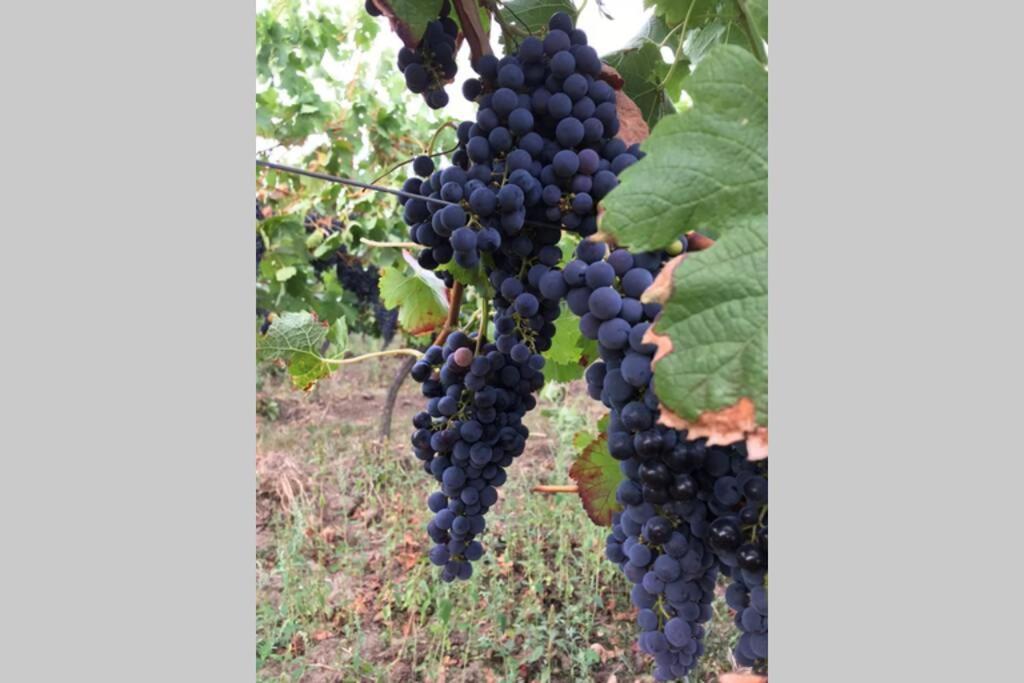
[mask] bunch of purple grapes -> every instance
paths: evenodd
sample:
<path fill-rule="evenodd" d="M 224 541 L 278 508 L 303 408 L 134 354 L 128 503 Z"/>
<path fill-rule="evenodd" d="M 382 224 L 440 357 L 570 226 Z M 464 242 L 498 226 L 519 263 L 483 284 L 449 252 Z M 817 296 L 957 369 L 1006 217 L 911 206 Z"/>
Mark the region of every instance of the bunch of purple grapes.
<path fill-rule="evenodd" d="M 515 53 L 499 59 L 491 54 L 480 57 L 473 66 L 480 77 L 466 80 L 463 94 L 478 105 L 476 120 L 463 122 L 458 128 L 458 149 L 452 154 L 452 166 L 439 172 L 428 157 L 417 158 L 414 168 L 419 178 L 409 178 L 402 189 L 425 197 L 404 202 L 404 217 L 411 240 L 427 247 L 419 254 L 420 264 L 431 270 L 452 261 L 464 268 L 471 268 L 506 243 L 518 240 L 527 226 L 541 226 L 558 232 L 565 229 L 585 237 L 597 232 L 596 205 L 618 183 L 617 174 L 637 160 L 637 150 L 614 137 L 619 128 L 613 88 L 599 78 L 602 62 L 582 31 L 574 28 L 568 15 L 559 12 L 552 17 L 545 38 L 527 37 Z M 525 238 L 514 247 L 525 257 L 529 249 Z"/>
<path fill-rule="evenodd" d="M 485 550 L 477 538 L 486 528 L 484 515 L 498 500 L 497 490 L 507 479 L 506 469 L 524 450 L 529 431 L 521 419 L 536 404 L 532 394 L 544 381 L 532 358 L 518 363 L 491 343 L 483 344 L 457 330 L 449 335 L 443 347 L 432 345 L 410 371 L 428 399 L 426 410 L 414 416 L 412 441 L 415 455 L 440 484 L 440 490 L 429 496 L 428 505 L 434 516 L 426 530 L 435 544 L 429 553 L 430 562 L 441 567 L 442 580 L 468 579 L 472 573 L 472 562 L 480 558 Z"/>
<path fill-rule="evenodd" d="M 438 18 L 429 22 L 416 49 L 402 47 L 399 51 L 397 60 L 398 68 L 404 75 L 407 88 L 415 94 L 421 94 L 430 108 L 439 109 L 447 105 L 450 100 L 443 86 L 452 80 L 457 72 L 457 66 L 455 61 L 458 26 L 450 16 L 450 1 L 445 0 L 439 13 Z M 366 1 L 366 11 L 372 16 L 380 16 L 380 12 L 371 0 Z"/>
<path fill-rule="evenodd" d="M 767 669 L 767 595 L 764 583 L 767 570 L 767 464 L 748 461 L 744 445 L 708 446 L 705 439 L 687 439 L 687 434 L 658 424 L 660 407 L 651 366 L 656 346 L 644 342 L 645 334 L 660 311 L 660 305 L 640 301 L 667 259 L 687 248 L 683 238 L 663 252 L 635 253 L 589 240 L 579 243 L 574 258 L 561 271 L 553 270 L 540 280 L 541 289 L 551 296 L 561 293 L 572 311 L 580 317 L 580 333 L 597 341 L 600 357 L 585 373 L 589 394 L 609 407 L 608 447 L 626 477 L 617 490 L 617 500 L 624 510 L 614 517 L 605 552 L 634 585 L 630 596 L 638 609 L 639 647 L 655 658 L 655 680 L 666 681 L 687 675 L 703 650 L 704 623 L 711 618 L 710 603 L 718 571 L 726 571 L 733 580 L 726 598 L 737 612 L 737 624 L 742 633 L 735 651 L 738 663 L 762 671 Z"/>
<path fill-rule="evenodd" d="M 427 532 L 435 542 L 430 558 L 441 566 L 444 580 L 469 577 L 470 563 L 483 552 L 478 539 L 484 514 L 492 502 L 488 487 L 496 488 L 492 475 L 504 482 L 504 469 L 523 449 L 527 432 L 521 418 L 537 404 L 534 395 L 543 385 L 544 351 L 550 349 L 564 291 L 551 291 L 541 283 L 562 276 L 556 267 L 563 255 L 558 245 L 564 228 L 585 236 L 596 232 L 596 202 L 615 185 L 617 172 L 636 159 L 614 135 L 618 128 L 612 87 L 594 78 L 601 71 L 600 59 L 565 13 L 552 16 L 548 38 L 524 40 L 516 54 L 500 60 L 487 54 L 474 65 L 481 78 L 469 81 L 464 94 L 479 105 L 475 122 L 462 122 L 451 165 L 440 169 L 429 156 L 417 157 L 402 190 L 415 196 L 401 199 L 411 240 L 425 246 L 417 257 L 422 267 L 451 276 L 443 266 L 451 262 L 464 269 L 483 268 L 493 288 L 495 339 L 476 348 L 476 342 L 460 332 L 450 336 L 445 348 L 432 347 L 412 371 L 429 400 L 427 410 L 414 418 L 413 449 L 443 486 L 428 502 L 435 515 Z M 575 103 L 582 121 L 557 108 L 563 98 Z M 551 90 L 560 95 L 553 110 L 548 108 Z M 578 135 L 574 122 L 587 129 Z"/>
<path fill-rule="evenodd" d="M 563 229 L 586 238 L 596 232 L 596 204 L 616 186 L 619 174 L 643 155 L 619 140 L 614 90 L 600 79 L 601 60 L 566 14 L 553 15 L 546 37 L 524 39 L 513 56 L 482 56 L 473 66 L 480 77 L 466 81 L 463 94 L 478 105 L 476 118 L 458 126 L 458 145 L 447 168 L 437 168 L 431 157 L 418 157 L 403 190 L 415 196 L 402 201 L 411 240 L 423 246 L 418 263 L 450 281 L 449 262 L 464 269 L 483 268 L 493 289 L 495 340 L 477 340 L 460 332 L 452 334 L 444 347 L 432 347 L 412 371 L 428 399 L 427 410 L 415 416 L 413 443 L 416 455 L 442 485 L 427 501 L 434 516 L 427 530 L 435 544 L 429 555 L 447 581 L 471 576 L 471 562 L 483 555 L 484 515 L 495 502 L 508 465 L 522 452 L 528 432 L 521 419 L 537 403 L 533 395 L 543 384 L 544 351 L 550 347 L 562 299 L 580 319 L 581 333 L 597 341 L 601 359 L 586 371 L 589 394 L 610 408 L 608 443 L 625 476 L 616 496 L 624 511 L 614 516 L 606 552 L 633 584 L 631 596 L 638 609 L 639 646 L 655 658 L 658 681 L 686 676 L 701 653 L 716 577 L 723 570 L 733 579 L 727 595 L 742 633 L 735 653 L 739 663 L 766 669 L 767 464 L 750 462 L 742 445 L 714 446 L 658 424 L 659 406 L 652 369 L 654 347 L 643 339 L 662 306 L 640 300 L 668 258 L 687 249 L 685 237 L 661 252 L 637 253 L 585 239 L 563 270 L 559 245 Z"/>

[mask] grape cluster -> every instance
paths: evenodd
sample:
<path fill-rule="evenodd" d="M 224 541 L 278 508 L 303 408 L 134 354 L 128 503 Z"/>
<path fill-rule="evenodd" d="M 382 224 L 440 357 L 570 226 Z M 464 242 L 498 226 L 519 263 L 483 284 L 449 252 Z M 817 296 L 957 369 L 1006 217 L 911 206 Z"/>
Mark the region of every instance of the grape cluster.
<path fill-rule="evenodd" d="M 601 59 L 565 13 L 552 16 L 547 36 L 525 38 L 515 53 L 499 59 L 485 54 L 473 66 L 479 77 L 465 81 L 464 95 L 479 106 L 475 119 L 458 126 L 458 145 L 447 168 L 437 168 L 431 157 L 418 157 L 403 189 L 414 197 L 401 200 L 411 240 L 423 246 L 418 263 L 452 284 L 449 262 L 467 270 L 483 267 L 493 288 L 495 341 L 485 343 L 457 331 L 443 347 L 432 347 L 412 371 L 428 399 L 427 410 L 414 418 L 413 450 L 442 487 L 427 500 L 434 517 L 427 529 L 435 544 L 429 555 L 447 581 L 471 576 L 471 562 L 484 553 L 478 538 L 507 467 L 522 450 L 528 433 L 522 421 L 543 381 L 544 353 L 550 346 L 562 299 L 578 317 L 582 334 L 597 341 L 601 359 L 585 372 L 589 394 L 610 408 L 608 443 L 625 476 L 616 496 L 624 511 L 615 515 L 605 551 L 633 584 L 631 596 L 638 609 L 639 647 L 654 657 L 657 681 L 684 677 L 701 654 L 716 578 L 721 570 L 732 578 L 728 598 L 743 634 L 735 650 L 738 663 L 766 669 L 767 465 L 748 461 L 743 445 L 715 446 L 658 424 L 659 410 L 652 369 L 654 347 L 643 338 L 662 307 L 640 300 L 668 258 L 687 249 L 685 236 L 662 252 L 636 253 L 584 238 L 571 262 L 560 270 L 562 230 L 588 237 L 596 232 L 596 205 L 618 182 L 617 175 L 643 155 L 615 137 L 619 127 L 613 88 L 600 79 Z"/>
<path fill-rule="evenodd" d="M 385 347 L 391 343 L 397 331 L 398 323 L 398 309 L 387 309 L 384 305 L 382 301 L 378 298 L 373 307 L 377 330 L 382 340 Z"/>
<path fill-rule="evenodd" d="M 421 251 L 419 263 L 430 270 L 454 260 L 462 268 L 471 268 L 508 242 L 524 257 L 529 247 L 523 234 L 525 226 L 543 226 L 557 233 L 563 229 L 587 236 L 597 232 L 596 203 L 618 184 L 617 174 L 637 160 L 637 149 L 614 137 L 619 128 L 613 88 L 599 78 L 602 63 L 583 32 L 574 28 L 568 14 L 556 13 L 549 22 L 550 30 L 543 40 L 531 36 L 523 40 L 516 53 L 499 59 L 487 53 L 473 64 L 479 76 L 464 83 L 464 96 L 478 104 L 476 120 L 463 122 L 458 128 L 459 145 L 452 157 L 453 165 L 439 172 L 428 157 L 419 157 L 413 165 L 418 178 L 409 178 L 402 189 L 426 198 L 404 201 L 404 220 L 410 227 L 410 239 L 428 248 Z"/>
<path fill-rule="evenodd" d="M 480 355 L 469 351 L 470 337 L 453 333 L 444 349 L 434 347 L 412 370 L 429 400 L 427 411 L 415 417 L 413 443 L 416 454 L 442 483 L 442 490 L 427 501 L 435 517 L 428 531 L 436 544 L 430 555 L 446 580 L 469 577 L 469 563 L 483 549 L 474 544 L 486 505 L 465 500 L 465 486 L 487 490 L 489 465 L 504 468 L 522 451 L 527 433 L 521 418 L 537 404 L 533 394 L 543 386 L 544 351 L 550 348 L 564 290 L 543 284 L 563 277 L 556 267 L 563 255 L 558 245 L 564 228 L 585 236 L 596 232 L 596 202 L 617 183 L 616 173 L 637 159 L 615 135 L 618 129 L 614 89 L 598 79 L 601 61 L 565 13 L 552 16 L 548 38 L 526 38 L 515 55 L 500 59 L 486 54 L 473 66 L 481 78 L 469 80 L 464 94 L 479 105 L 476 119 L 458 126 L 458 144 L 450 165 L 440 170 L 429 156 L 417 157 L 402 190 L 415 196 L 401 200 L 411 239 L 424 247 L 418 257 L 421 266 L 451 278 L 444 265 L 451 262 L 464 269 L 484 268 L 493 290 L 494 341 L 481 345 Z M 557 106 L 563 99 L 571 103 L 566 113 Z M 556 106 L 547 106 L 553 92 Z M 576 124 L 586 129 L 577 135 Z M 484 405 L 475 403 L 482 393 Z"/>
<path fill-rule="evenodd" d="M 393 338 L 397 327 L 398 309 L 387 309 L 380 298 L 379 283 L 380 274 L 378 268 L 372 264 L 365 264 L 355 256 L 349 254 L 343 245 L 335 254 L 336 274 L 340 284 L 346 290 L 354 294 L 361 309 L 366 310 L 372 308 L 378 332 L 386 347 Z"/>
<path fill-rule="evenodd" d="M 430 562 L 441 567 L 442 580 L 467 579 L 472 575 L 472 563 L 483 555 L 483 545 L 476 539 L 486 527 L 484 515 L 498 500 L 497 490 L 507 479 L 506 469 L 524 450 L 529 432 L 521 418 L 537 404 L 532 394 L 543 382 L 534 355 L 520 363 L 491 343 L 477 345 L 479 341 L 457 330 L 449 335 L 443 347 L 431 346 L 411 370 L 412 378 L 421 383 L 422 393 L 428 398 L 427 409 L 414 417 L 412 442 L 415 455 L 442 486 L 428 498 L 428 505 L 434 516 L 426 530 L 435 544 L 429 553 Z"/>
<path fill-rule="evenodd" d="M 450 82 L 458 72 L 455 59 L 458 25 L 450 16 L 450 3 L 445 0 L 437 18 L 428 23 L 423 36 L 416 50 L 405 46 L 399 50 L 397 61 L 399 70 L 403 73 L 407 87 L 411 92 L 422 95 L 428 106 L 434 109 L 440 109 L 448 104 L 449 98 L 444 88 L 445 83 Z M 370 9 L 373 3 L 368 1 L 366 9 L 373 16 L 379 16 L 379 10 L 376 14 Z"/>
<path fill-rule="evenodd" d="M 726 592 L 727 604 L 736 611 L 736 624 L 741 633 L 735 652 L 737 662 L 744 666 L 750 666 L 759 672 L 767 671 L 767 493 L 766 466 L 751 463 L 743 458 L 732 463 L 731 471 L 709 483 L 710 487 L 702 487 L 709 506 L 718 516 L 711 524 L 708 531 L 708 542 L 718 556 L 723 572 L 728 574 L 732 581 Z"/>
<path fill-rule="evenodd" d="M 686 675 L 703 650 L 704 623 L 711 617 L 710 604 L 717 574 L 725 570 L 733 580 L 728 596 L 742 634 L 735 653 L 738 663 L 766 671 L 767 619 L 765 579 L 767 568 L 767 465 L 748 461 L 744 445 L 708 446 L 705 439 L 687 439 L 687 434 L 658 424 L 659 406 L 651 364 L 656 346 L 644 342 L 644 335 L 661 309 L 657 303 L 642 304 L 641 297 L 669 257 L 686 249 L 685 237 L 661 252 L 634 253 L 587 239 L 579 244 L 574 258 L 560 271 L 554 270 L 540 281 L 541 288 L 552 296 L 562 291 L 571 310 L 579 316 L 581 334 L 597 341 L 601 360 L 591 365 L 585 374 L 589 394 L 609 407 L 608 448 L 626 477 L 615 495 L 624 512 L 613 517 L 613 529 L 607 540 L 606 553 L 634 585 L 630 596 L 638 609 L 639 648 L 655 657 L 655 680 L 666 681 Z M 758 606 L 751 604 L 756 591 Z"/>

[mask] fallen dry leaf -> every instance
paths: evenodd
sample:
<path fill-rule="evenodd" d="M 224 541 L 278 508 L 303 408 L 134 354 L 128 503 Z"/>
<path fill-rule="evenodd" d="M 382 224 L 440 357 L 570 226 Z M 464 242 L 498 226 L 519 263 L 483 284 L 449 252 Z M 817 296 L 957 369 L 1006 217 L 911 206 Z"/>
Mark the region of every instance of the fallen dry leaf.
<path fill-rule="evenodd" d="M 290 643 L 289 648 L 290 653 L 294 656 L 300 656 L 304 654 L 305 650 L 305 640 L 301 633 L 296 633 L 293 637 Z"/>

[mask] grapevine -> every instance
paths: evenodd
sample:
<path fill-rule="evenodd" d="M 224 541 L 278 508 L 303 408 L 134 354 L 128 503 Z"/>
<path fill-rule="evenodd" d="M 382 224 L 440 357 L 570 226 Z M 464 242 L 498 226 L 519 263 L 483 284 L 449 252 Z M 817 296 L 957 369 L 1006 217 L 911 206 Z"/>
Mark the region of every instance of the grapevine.
<path fill-rule="evenodd" d="M 648 131 L 622 87 L 625 80 L 605 63 L 567 12 L 554 13 L 543 32 L 493 3 L 482 3 L 503 31 L 508 54 L 496 57 L 479 31 L 476 3 L 457 1 L 453 5 L 447 1 L 397 57 L 407 88 L 438 110 L 449 103 L 444 87 L 455 76 L 461 26 L 472 51 L 473 77 L 463 82 L 462 95 L 476 106 L 475 117 L 456 126 L 456 147 L 445 153 L 426 153 L 397 164 L 371 183 L 263 162 L 265 167 L 396 195 L 406 234 L 386 241 L 363 239 L 364 247 L 401 247 L 413 269 L 431 272 L 447 289 L 447 318 L 424 351 L 395 350 L 410 355 L 388 393 L 391 405 L 406 371 L 418 385 L 424 401 L 412 420 L 411 452 L 437 487 L 425 500 L 432 517 L 426 525 L 427 557 L 443 582 L 468 581 L 487 552 L 487 522 L 516 459 L 523 455 L 530 433 L 523 420 L 537 405 L 560 314 L 567 308 L 584 339 L 595 342 L 599 359 L 587 365 L 584 375 L 589 396 L 609 409 L 603 440 L 622 477 L 616 483 L 604 554 L 624 575 L 636 616 L 636 648 L 652 658 L 655 681 L 679 680 L 690 674 L 702 654 L 717 583 L 721 578 L 738 633 L 733 654 L 737 665 L 767 674 L 767 460 L 753 458 L 743 429 L 730 439 L 708 431 L 701 418 L 673 413 L 674 399 L 658 393 L 657 363 L 666 353 L 662 305 L 676 285 L 675 268 L 699 252 L 717 249 L 714 240 L 680 225 L 673 242 L 639 239 L 648 249 L 630 249 L 619 210 L 608 233 L 601 230 L 600 217 L 654 150 L 639 143 Z M 399 311 L 383 309 L 377 268 L 339 248 L 310 262 L 318 274 L 334 269 L 340 284 L 373 311 L 386 344 L 394 333 Z M 761 63 L 767 59 L 752 17 L 741 3 L 741 27 Z M 374 184 L 410 161 L 412 172 L 398 189 Z M 342 225 L 314 215 L 306 228 L 326 239 Z M 390 7 L 367 0 L 366 13 L 401 23 Z M 661 47 L 675 34 L 682 55 L 688 19 L 663 33 Z M 477 307 L 465 327 L 459 323 L 465 292 Z M 534 490 L 586 494 L 582 486 L 552 485 Z M 329 358 L 325 339 L 318 359 L 326 366 L 358 360 Z M 567 262 L 561 246 L 567 234 L 578 244 Z M 674 62 L 657 87 L 668 88 L 679 62 Z M 257 264 L 267 247 L 259 237 Z"/>

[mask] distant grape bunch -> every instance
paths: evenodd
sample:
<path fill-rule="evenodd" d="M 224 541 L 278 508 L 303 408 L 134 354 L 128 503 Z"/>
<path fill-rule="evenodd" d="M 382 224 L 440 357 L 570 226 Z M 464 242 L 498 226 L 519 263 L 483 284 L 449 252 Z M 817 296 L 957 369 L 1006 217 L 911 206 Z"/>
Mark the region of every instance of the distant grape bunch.
<path fill-rule="evenodd" d="M 389 344 L 393 338 L 397 328 L 398 309 L 387 309 L 380 298 L 379 283 L 380 274 L 378 269 L 373 263 L 364 263 L 358 258 L 347 253 L 346 247 L 341 246 L 336 255 L 336 275 L 342 287 L 355 295 L 361 309 L 373 311 L 378 332 L 385 345 Z"/>
<path fill-rule="evenodd" d="M 257 230 L 256 241 L 256 267 L 257 277 L 259 277 L 259 267 L 266 250 L 266 246 L 262 236 Z M 259 221 L 263 219 L 263 212 L 258 199 L 256 200 L 256 220 Z"/>
<path fill-rule="evenodd" d="M 366 263 L 348 252 L 343 244 L 336 250 L 319 259 L 310 258 L 310 264 L 319 279 L 326 272 L 334 271 L 341 286 L 354 295 L 361 312 L 372 312 L 375 326 L 380 337 L 386 346 L 392 341 L 397 331 L 398 309 L 387 309 L 380 298 L 379 285 L 379 271 L 375 265 Z M 345 225 L 336 217 L 324 216 L 312 210 L 304 216 L 303 225 L 307 234 L 320 233 L 322 240 L 342 230 Z M 259 265 L 267 251 L 262 235 L 257 231 L 257 277 L 259 277 Z M 257 313 L 262 320 L 260 333 L 265 333 L 270 324 L 269 313 L 264 311 Z M 263 220 L 266 212 L 257 199 L 256 212 L 257 221 Z"/>
<path fill-rule="evenodd" d="M 443 86 L 454 78 L 457 72 L 455 57 L 458 32 L 458 25 L 450 16 L 451 7 L 449 1 L 445 0 L 440 11 L 437 19 L 428 22 L 423 36 L 417 48 L 402 47 L 398 54 L 398 68 L 404 75 L 407 87 L 411 92 L 422 95 L 427 105 L 433 109 L 441 109 L 449 103 L 449 97 Z M 371 0 L 365 2 L 366 11 L 372 16 L 380 16 L 381 13 Z"/>
<path fill-rule="evenodd" d="M 309 211 L 304 218 L 303 224 L 308 234 L 319 232 L 323 239 L 344 229 L 343 223 L 336 217 L 324 216 L 314 211 Z M 323 272 L 327 271 L 335 267 L 338 261 L 339 252 L 335 251 L 320 259 L 314 259 L 309 262 L 317 276 L 321 276 Z"/>

